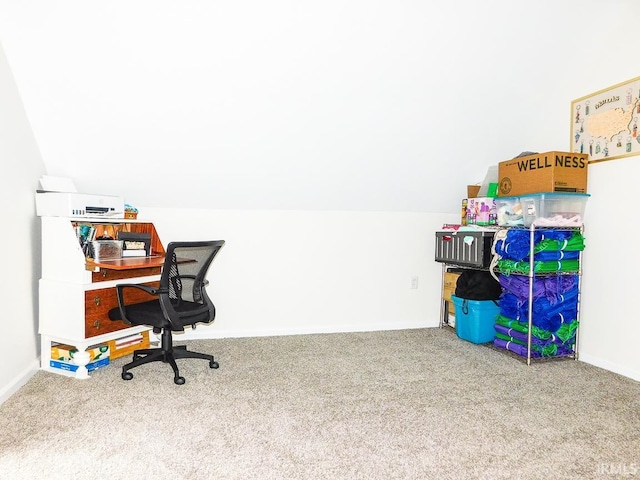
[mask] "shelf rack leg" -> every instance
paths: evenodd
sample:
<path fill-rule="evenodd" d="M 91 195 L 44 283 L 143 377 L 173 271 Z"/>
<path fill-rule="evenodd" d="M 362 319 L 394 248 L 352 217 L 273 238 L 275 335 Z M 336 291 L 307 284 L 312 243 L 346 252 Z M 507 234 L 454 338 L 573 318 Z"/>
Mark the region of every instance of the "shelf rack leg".
<path fill-rule="evenodd" d="M 448 314 L 448 310 L 445 304 L 446 302 L 444 298 L 444 284 L 446 269 L 446 264 L 442 264 L 441 286 L 441 290 L 440 301 L 441 299 L 440 312 L 439 327 L 442 328 L 445 326 L 445 320 L 444 315 Z"/>
<path fill-rule="evenodd" d="M 534 244 L 535 238 L 535 226 L 532 224 L 530 228 L 530 244 L 529 267 L 529 279 L 528 310 L 528 323 L 527 346 L 527 365 L 531 365 L 532 332 L 533 301 L 533 295 L 534 287 L 533 289 L 534 277 L 534 254 L 535 248 Z"/>

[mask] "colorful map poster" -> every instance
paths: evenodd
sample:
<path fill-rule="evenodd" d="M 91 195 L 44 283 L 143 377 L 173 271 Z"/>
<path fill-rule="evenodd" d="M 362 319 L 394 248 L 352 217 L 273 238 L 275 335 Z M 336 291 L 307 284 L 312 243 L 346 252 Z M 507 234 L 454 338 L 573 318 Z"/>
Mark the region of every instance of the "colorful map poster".
<path fill-rule="evenodd" d="M 640 154 L 640 133 L 638 129 L 638 122 L 640 118 L 640 76 L 613 86 L 590 95 L 574 100 L 571 104 L 571 147 L 569 151 L 588 154 L 590 163 L 598 162 L 636 155 Z"/>

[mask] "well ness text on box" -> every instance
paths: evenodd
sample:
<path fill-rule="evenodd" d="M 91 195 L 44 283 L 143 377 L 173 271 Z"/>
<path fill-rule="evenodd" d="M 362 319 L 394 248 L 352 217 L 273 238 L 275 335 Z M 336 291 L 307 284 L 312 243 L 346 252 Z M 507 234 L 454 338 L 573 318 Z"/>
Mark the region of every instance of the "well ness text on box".
<path fill-rule="evenodd" d="M 535 193 L 548 192 L 587 193 L 588 155 L 568 152 L 553 151 L 544 153 L 535 154 L 519 157 L 499 163 L 499 196 L 512 196 Z"/>
<path fill-rule="evenodd" d="M 560 155 L 556 153 L 553 158 L 549 158 L 546 153 L 539 156 L 517 158 L 513 160 L 517 165 L 520 172 L 552 167 L 579 168 L 586 168 L 587 164 L 586 155 L 581 155 L 579 156 L 570 154 L 564 155 Z"/>

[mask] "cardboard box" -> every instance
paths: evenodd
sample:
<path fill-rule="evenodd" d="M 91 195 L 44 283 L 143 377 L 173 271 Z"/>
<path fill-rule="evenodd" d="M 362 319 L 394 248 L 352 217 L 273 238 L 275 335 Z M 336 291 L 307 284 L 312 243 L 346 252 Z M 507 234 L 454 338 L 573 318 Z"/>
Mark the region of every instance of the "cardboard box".
<path fill-rule="evenodd" d="M 77 365 L 71 361 L 61 361 L 52 359 L 50 362 L 50 367 L 67 371 L 74 372 L 78 369 L 78 365 Z M 90 362 L 86 365 L 87 371 L 91 372 L 99 368 L 109 365 L 110 360 L 108 356 Z"/>
<path fill-rule="evenodd" d="M 461 226 L 467 226 L 467 214 L 468 200 L 469 199 L 465 198 L 462 200 L 461 217 Z"/>
<path fill-rule="evenodd" d="M 67 371 L 74 372 L 78 369 L 78 365 L 74 364 L 73 358 L 77 350 L 75 347 L 63 344 L 57 344 L 51 346 L 51 352 L 50 367 Z M 86 349 L 90 356 L 90 360 L 86 367 L 89 372 L 110 364 L 110 349 L 108 345 L 103 344 Z"/>
<path fill-rule="evenodd" d="M 562 192 L 587 193 L 588 155 L 575 153 L 556 151 L 551 151 L 512 159 L 499 163 L 499 196 L 516 196 L 525 194 L 549 192 Z"/>
<path fill-rule="evenodd" d="M 51 359 L 57 361 L 68 362 L 72 362 L 73 357 L 77 350 L 75 347 L 63 344 L 57 344 L 51 346 Z M 90 355 L 90 362 L 110 356 L 110 350 L 108 345 L 100 345 L 88 348 L 87 351 Z"/>
<path fill-rule="evenodd" d="M 452 302 L 451 297 L 455 292 L 457 281 L 461 273 L 459 272 L 452 272 L 448 271 L 450 272 L 445 272 L 443 282 L 443 299 L 448 302 Z M 450 308 L 450 312 L 454 309 Z"/>
<path fill-rule="evenodd" d="M 481 187 L 480 185 L 467 185 L 467 197 L 470 198 L 476 198 L 478 194 Z"/>

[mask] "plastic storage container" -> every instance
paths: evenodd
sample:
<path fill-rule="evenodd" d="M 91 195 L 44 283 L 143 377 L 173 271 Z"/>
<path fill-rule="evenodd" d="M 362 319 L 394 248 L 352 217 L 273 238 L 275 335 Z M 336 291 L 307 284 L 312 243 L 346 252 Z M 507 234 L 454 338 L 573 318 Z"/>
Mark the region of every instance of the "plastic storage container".
<path fill-rule="evenodd" d="M 491 249 L 495 231 L 466 231 L 460 230 L 456 232 L 446 231 L 436 232 L 435 261 L 455 265 L 468 266 L 482 268 L 486 268 L 490 266 L 492 256 Z"/>
<path fill-rule="evenodd" d="M 499 197 L 495 199 L 496 205 L 497 224 L 500 226 L 524 226 L 524 216 L 520 197 Z"/>
<path fill-rule="evenodd" d="M 528 227 L 532 225 L 543 227 L 548 226 L 581 227 L 584 223 L 584 214 L 589 194 L 571 193 L 541 193 L 520 196 L 520 202 L 523 210 L 524 220 L 524 226 Z"/>
<path fill-rule="evenodd" d="M 122 257 L 123 242 L 119 240 L 95 240 L 97 241 L 92 241 L 93 255 L 92 255 L 96 262 L 106 260 L 118 259 Z"/>
<path fill-rule="evenodd" d="M 451 298 L 455 307 L 455 323 L 456 333 L 459 338 L 470 342 L 476 344 L 488 343 L 493 341 L 495 337 L 495 331 L 494 327 L 496 319 L 500 311 L 498 303 L 491 300 L 467 300 L 452 295 Z"/>

